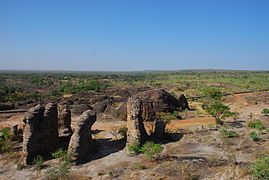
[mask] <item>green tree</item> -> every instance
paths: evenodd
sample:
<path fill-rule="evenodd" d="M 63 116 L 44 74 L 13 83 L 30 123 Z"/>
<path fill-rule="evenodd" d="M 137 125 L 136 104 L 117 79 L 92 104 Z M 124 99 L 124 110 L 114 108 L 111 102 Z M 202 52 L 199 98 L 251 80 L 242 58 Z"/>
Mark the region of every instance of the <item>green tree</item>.
<path fill-rule="evenodd" d="M 230 107 L 225 105 L 221 103 L 214 103 L 210 105 L 206 105 L 204 106 L 204 110 L 215 118 L 216 128 L 218 128 L 218 125 L 222 125 L 223 124 L 223 120 L 227 119 L 226 118 L 235 115 L 233 114 L 235 113 L 230 111 Z"/>

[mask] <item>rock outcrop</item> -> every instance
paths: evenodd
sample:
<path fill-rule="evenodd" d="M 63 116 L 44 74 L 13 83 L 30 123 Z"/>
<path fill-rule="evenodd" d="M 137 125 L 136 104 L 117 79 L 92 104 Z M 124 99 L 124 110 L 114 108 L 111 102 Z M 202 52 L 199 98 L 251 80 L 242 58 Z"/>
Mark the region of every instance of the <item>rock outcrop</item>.
<path fill-rule="evenodd" d="M 59 118 L 58 124 L 59 136 L 64 137 L 70 136 L 74 133 L 73 132 L 71 128 L 71 112 L 69 108 L 70 107 L 64 106 L 63 105 L 62 110 L 59 111 L 58 116 L 58 120 Z"/>
<path fill-rule="evenodd" d="M 148 137 L 148 135 L 144 127 L 142 115 L 142 103 L 141 99 L 136 96 L 131 96 L 133 97 L 130 97 L 127 103 L 127 129 L 128 127 L 127 136 L 127 147 L 132 144 L 137 143 L 141 144 L 145 142 Z"/>
<path fill-rule="evenodd" d="M 88 157 L 89 157 L 89 153 L 94 149 L 94 145 L 93 140 L 91 134 L 91 128 L 94 123 L 96 120 L 96 115 L 95 111 L 91 110 L 87 110 L 81 115 L 77 123 L 77 126 L 75 131 L 71 137 L 71 138 L 68 149 L 72 154 L 72 158 L 75 163 L 79 163 L 80 162 L 84 159 Z"/>
<path fill-rule="evenodd" d="M 58 124 L 57 109 L 57 105 L 53 103 L 48 103 L 45 108 L 40 105 L 38 105 L 28 110 L 23 121 L 24 121 L 25 125 L 23 133 L 23 152 L 24 160 L 25 164 L 32 164 L 34 159 L 38 154 L 44 157 L 49 156 L 51 152 L 53 152 L 57 149 L 58 145 Z"/>
<path fill-rule="evenodd" d="M 186 109 L 189 109 L 187 100 L 186 99 L 184 95 L 180 96 L 179 100 L 178 100 L 173 96 L 169 93 L 164 90 L 150 90 L 135 94 L 141 99 L 142 103 L 142 110 L 143 114 L 142 115 L 144 120 L 155 120 L 156 118 L 156 113 L 159 112 L 168 112 L 172 113 L 175 111 L 182 111 Z M 125 109 L 123 108 L 127 106 L 124 102 L 121 107 L 119 109 L 121 112 L 121 116 L 125 117 L 127 116 L 126 107 Z"/>
<path fill-rule="evenodd" d="M 190 110 L 187 99 L 186 98 L 184 95 L 185 94 L 181 94 L 178 99 L 179 105 L 179 110 L 181 111 L 186 110 L 184 109 Z"/>

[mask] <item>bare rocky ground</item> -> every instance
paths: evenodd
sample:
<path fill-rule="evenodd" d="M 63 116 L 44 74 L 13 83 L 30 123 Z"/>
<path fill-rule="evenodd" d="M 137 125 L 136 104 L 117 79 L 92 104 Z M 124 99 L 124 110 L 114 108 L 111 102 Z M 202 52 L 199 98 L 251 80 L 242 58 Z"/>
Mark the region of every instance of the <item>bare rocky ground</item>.
<path fill-rule="evenodd" d="M 268 129 L 269 125 L 269 120 L 260 113 L 263 108 L 268 108 L 269 96 L 268 92 L 238 95 L 228 96 L 224 102 L 234 110 L 241 114 L 235 123 L 230 118 L 226 124 L 227 128 L 236 132 L 238 136 L 234 138 L 223 138 L 216 129 L 208 128 L 208 123 L 212 123 L 213 119 L 202 114 L 197 115 L 194 111 L 183 115 L 183 120 L 178 120 L 174 121 L 168 125 L 168 130 L 172 141 L 163 145 L 164 149 L 160 157 L 155 160 L 149 160 L 142 155 L 128 155 L 124 147 L 124 143 L 120 135 L 114 134 L 117 129 L 126 125 L 125 121 L 97 121 L 92 128 L 93 132 L 93 137 L 98 144 L 97 150 L 87 163 L 72 167 L 69 179 L 98 179 L 102 180 L 109 179 L 139 179 L 148 180 L 163 179 L 176 180 L 181 179 L 185 180 L 190 179 L 219 180 L 217 179 L 236 179 L 247 180 L 252 178 L 248 172 L 248 167 L 257 157 L 261 153 L 269 151 L 269 138 L 268 134 L 262 134 L 262 140 L 255 142 L 249 136 L 249 132 L 254 130 L 247 127 L 247 122 L 256 119 L 261 119 Z M 18 170 L 16 162 L 19 158 L 19 153 L 7 153 L 1 155 L 0 166 L 0 179 L 17 180 L 23 180 L 42 179 L 42 175 L 45 170 L 37 171 L 31 166 Z M 0 126 L 20 121 L 22 115 L 18 114 L 14 117 L 11 117 L 10 122 L 4 121 L 0 121 Z M 50 160 L 45 162 L 46 167 L 54 165 L 57 160 Z M 75 115 L 72 119 L 72 125 L 79 118 Z M 190 103 L 194 107 L 198 103 Z"/>

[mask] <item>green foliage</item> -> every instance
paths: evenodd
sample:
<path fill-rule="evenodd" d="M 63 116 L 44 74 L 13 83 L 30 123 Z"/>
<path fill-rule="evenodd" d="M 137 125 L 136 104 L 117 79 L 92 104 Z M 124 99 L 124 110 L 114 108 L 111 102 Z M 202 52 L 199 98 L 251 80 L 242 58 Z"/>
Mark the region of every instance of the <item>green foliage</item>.
<path fill-rule="evenodd" d="M 4 128 L 0 130 L 0 134 L 1 132 L 5 140 L 6 139 L 10 139 L 11 137 L 11 136 L 10 132 L 11 128 Z"/>
<path fill-rule="evenodd" d="M 34 158 L 34 162 L 33 160 L 35 167 L 35 169 L 38 170 L 42 169 L 42 168 L 44 161 L 42 156 L 38 155 Z"/>
<path fill-rule="evenodd" d="M 155 144 L 154 142 L 150 141 L 147 142 L 142 146 L 141 151 L 142 152 L 146 155 L 144 156 L 147 157 L 149 159 L 154 159 L 156 156 L 157 155 L 163 150 L 163 147 L 159 144 Z"/>
<path fill-rule="evenodd" d="M 0 137 L 0 153 L 3 153 L 9 151 L 11 148 L 11 144 L 10 146 L 11 139 L 10 128 L 4 128 L 0 130 L 0 132 L 2 135 L 2 137 Z"/>
<path fill-rule="evenodd" d="M 221 125 L 223 124 L 223 120 L 224 120 L 228 117 L 232 116 L 233 114 L 234 113 L 230 111 L 230 107 L 220 103 L 214 103 L 210 105 L 206 105 L 203 107 L 205 111 L 211 115 L 215 118 L 216 126 L 216 128 L 219 124 Z"/>
<path fill-rule="evenodd" d="M 251 166 L 249 169 L 250 172 L 255 180 L 269 180 L 269 157 L 265 157 L 261 159 L 259 159 L 252 165 Z"/>
<path fill-rule="evenodd" d="M 260 139 L 259 135 L 254 131 L 251 131 L 249 135 L 254 141 L 259 141 Z"/>
<path fill-rule="evenodd" d="M 68 151 L 60 149 L 59 150 L 51 154 L 54 158 L 58 158 L 60 160 L 60 164 L 57 166 L 52 167 L 47 169 L 45 172 L 45 179 L 49 180 L 66 179 L 68 178 L 68 173 L 70 172 L 71 166 L 71 160 L 72 154 Z"/>
<path fill-rule="evenodd" d="M 261 113 L 265 114 L 267 116 L 269 113 L 269 109 L 268 108 L 264 108 L 266 109 L 263 109 Z"/>
<path fill-rule="evenodd" d="M 220 100 L 222 95 L 222 93 L 218 90 L 216 88 L 212 88 L 208 87 L 204 89 L 204 95 L 215 100 Z"/>
<path fill-rule="evenodd" d="M 49 168 L 45 171 L 45 178 L 46 180 L 50 180 L 67 179 L 68 178 L 68 174 L 70 171 L 70 167 L 71 169 L 70 165 L 59 165 L 61 166 L 56 166 Z"/>
<path fill-rule="evenodd" d="M 70 152 L 66 150 L 59 149 L 59 150 L 53 153 L 52 152 L 52 157 L 57 158 L 65 164 L 69 164 L 71 162 L 71 158 L 72 156 L 71 152 Z"/>
<path fill-rule="evenodd" d="M 168 123 L 172 120 L 174 120 L 178 119 L 179 113 L 178 111 L 174 111 L 173 113 L 165 112 L 157 112 L 156 115 L 167 124 Z"/>
<path fill-rule="evenodd" d="M 257 121 L 252 121 L 248 123 L 248 127 L 253 128 L 260 130 L 266 129 L 265 128 L 265 127 L 263 123 L 262 124 L 261 120 L 255 120 Z"/>
<path fill-rule="evenodd" d="M 128 149 L 130 152 L 138 154 L 141 153 L 141 144 L 139 143 L 135 143 L 128 145 Z"/>
<path fill-rule="evenodd" d="M 219 131 L 220 134 L 225 137 L 230 138 L 237 137 L 237 133 L 234 131 L 227 130 L 226 128 L 221 128 Z"/>
<path fill-rule="evenodd" d="M 155 143 L 151 141 L 147 141 L 141 148 L 141 144 L 137 143 L 135 143 L 131 145 L 128 146 L 128 150 L 131 152 L 138 154 L 140 153 L 144 153 L 146 158 L 150 159 L 154 159 L 156 156 L 157 155 L 163 150 L 163 147 L 159 144 L 155 144 Z"/>

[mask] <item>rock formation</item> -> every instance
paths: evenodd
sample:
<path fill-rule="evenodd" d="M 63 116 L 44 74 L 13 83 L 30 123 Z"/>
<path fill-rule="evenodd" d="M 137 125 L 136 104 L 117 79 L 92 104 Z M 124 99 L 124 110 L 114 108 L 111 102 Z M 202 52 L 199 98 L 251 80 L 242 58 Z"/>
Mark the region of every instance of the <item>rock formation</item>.
<path fill-rule="evenodd" d="M 93 149 L 94 147 L 93 140 L 91 134 L 91 128 L 94 123 L 96 120 L 96 113 L 92 110 L 88 110 L 84 112 L 83 112 L 78 121 L 76 129 L 71 138 L 68 149 L 72 154 L 73 158 L 73 160 L 75 163 L 79 163 L 84 158 L 86 158 Z"/>
<path fill-rule="evenodd" d="M 58 146 L 58 127 L 57 108 L 56 104 L 52 103 L 48 103 L 45 108 L 39 105 L 36 106 L 28 110 L 23 121 L 24 121 L 25 125 L 23 133 L 23 148 L 24 162 L 27 164 L 32 164 L 34 159 L 38 154 L 44 157 L 48 156 L 52 152 L 56 150 Z"/>
<path fill-rule="evenodd" d="M 184 95 L 185 94 L 181 94 L 178 99 L 179 103 L 179 110 L 181 111 L 186 110 L 184 109 L 190 110 L 187 99 L 186 98 Z"/>
<path fill-rule="evenodd" d="M 74 133 L 73 132 L 71 128 L 71 113 L 70 109 L 66 106 L 64 106 L 63 105 L 62 110 L 59 111 L 58 116 L 58 120 L 59 118 L 58 124 L 59 136 L 63 137 L 70 136 Z"/>
<path fill-rule="evenodd" d="M 186 109 L 189 109 L 187 100 L 186 99 L 184 95 L 180 96 L 179 100 L 177 99 L 169 93 L 164 90 L 149 90 L 147 91 L 141 92 L 137 94 L 136 95 L 141 99 L 142 103 L 142 109 L 143 113 L 142 116 L 144 120 L 155 120 L 156 118 L 156 112 L 168 112 L 172 113 L 175 111 L 182 111 Z M 126 106 L 124 102 L 121 107 L 117 109 L 120 111 L 120 115 L 124 117 L 127 117 Z"/>
<path fill-rule="evenodd" d="M 134 143 L 138 143 L 140 144 L 145 142 L 148 136 L 148 135 L 144 127 L 142 115 L 142 103 L 141 99 L 136 96 L 131 96 L 133 97 L 130 97 L 127 103 L 127 129 L 128 127 L 127 136 L 127 147 L 132 144 Z"/>

